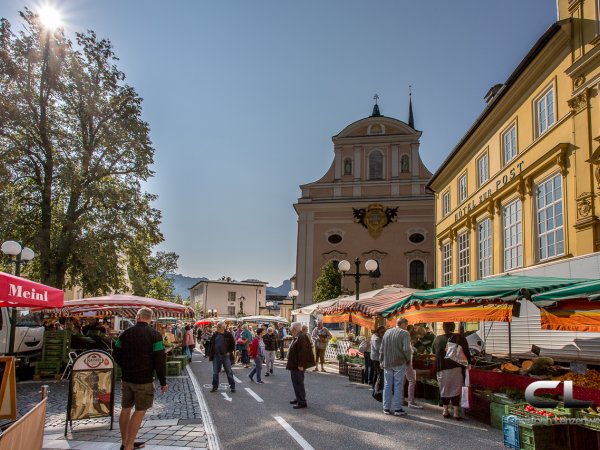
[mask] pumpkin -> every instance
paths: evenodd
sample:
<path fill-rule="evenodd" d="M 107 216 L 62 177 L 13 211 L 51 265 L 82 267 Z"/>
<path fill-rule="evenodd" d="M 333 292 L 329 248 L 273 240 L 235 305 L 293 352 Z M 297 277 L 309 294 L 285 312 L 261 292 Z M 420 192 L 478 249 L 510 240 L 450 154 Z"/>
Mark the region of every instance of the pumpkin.
<path fill-rule="evenodd" d="M 534 361 L 532 360 L 527 360 L 523 362 L 521 367 L 525 370 L 529 370 L 532 366 L 534 363 Z"/>
<path fill-rule="evenodd" d="M 518 373 L 520 369 L 519 367 L 511 363 L 506 363 L 501 366 L 501 370 L 504 372 L 509 373 Z"/>

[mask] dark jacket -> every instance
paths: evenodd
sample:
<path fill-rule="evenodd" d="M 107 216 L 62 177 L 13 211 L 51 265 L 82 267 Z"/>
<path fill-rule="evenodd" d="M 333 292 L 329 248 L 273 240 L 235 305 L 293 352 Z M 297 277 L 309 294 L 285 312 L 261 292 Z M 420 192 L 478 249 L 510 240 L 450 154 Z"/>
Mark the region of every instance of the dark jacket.
<path fill-rule="evenodd" d="M 224 336 L 226 344 L 226 352 L 230 354 L 233 357 L 235 350 L 235 341 L 233 335 L 228 331 L 224 331 Z M 208 356 L 210 361 L 212 361 L 215 355 L 215 347 L 214 342 L 216 337 L 218 333 L 216 331 L 212 336 L 210 341 L 209 348 Z"/>
<path fill-rule="evenodd" d="M 288 351 L 288 358 L 286 366 L 286 370 L 298 370 L 301 366 L 304 370 L 315 366 L 315 359 L 311 344 L 310 339 L 306 334 L 299 332 L 291 344 Z"/>
<path fill-rule="evenodd" d="M 113 357 L 122 369 L 122 380 L 128 382 L 136 384 L 144 384 L 153 382 L 153 376 L 155 371 L 162 387 L 166 385 L 166 358 L 164 345 L 161 334 L 146 323 L 142 322 L 137 322 L 135 326 L 129 328 L 122 333 L 116 341 L 113 353 Z"/>
<path fill-rule="evenodd" d="M 276 351 L 278 348 L 278 338 L 275 332 L 271 336 L 268 332 L 263 336 L 263 341 L 265 345 L 265 350 L 268 351 Z"/>
<path fill-rule="evenodd" d="M 468 343 L 465 337 L 459 334 L 451 333 L 449 334 L 441 335 L 436 337 L 433 343 L 433 348 L 436 355 L 436 371 L 446 370 L 458 367 L 465 367 L 450 359 L 445 358 L 446 352 L 447 341 L 456 343 L 461 346 L 470 365 L 471 362 L 471 356 L 469 350 Z"/>

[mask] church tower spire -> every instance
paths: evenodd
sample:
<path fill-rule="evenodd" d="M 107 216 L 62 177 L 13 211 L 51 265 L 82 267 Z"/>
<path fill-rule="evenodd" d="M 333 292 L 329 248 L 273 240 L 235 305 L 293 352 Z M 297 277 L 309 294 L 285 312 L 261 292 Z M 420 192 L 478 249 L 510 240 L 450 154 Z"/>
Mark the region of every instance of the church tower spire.
<path fill-rule="evenodd" d="M 412 104 L 412 96 L 411 87 L 409 84 L 409 111 L 408 124 L 411 128 L 415 129 L 414 122 L 414 118 Z"/>
<path fill-rule="evenodd" d="M 375 101 L 375 105 L 374 105 L 371 117 L 381 117 L 381 114 L 378 105 L 378 101 L 379 97 L 378 94 L 375 94 L 373 98 Z"/>

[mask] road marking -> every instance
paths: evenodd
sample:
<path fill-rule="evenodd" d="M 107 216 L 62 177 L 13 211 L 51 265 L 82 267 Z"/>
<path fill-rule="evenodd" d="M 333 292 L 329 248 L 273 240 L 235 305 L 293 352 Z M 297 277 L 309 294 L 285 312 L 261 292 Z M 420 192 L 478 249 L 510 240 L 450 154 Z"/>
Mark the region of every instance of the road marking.
<path fill-rule="evenodd" d="M 246 391 L 258 402 L 264 402 L 262 398 L 257 395 L 253 390 L 249 388 L 245 388 Z"/>
<path fill-rule="evenodd" d="M 204 425 L 208 446 L 212 450 L 221 450 L 221 444 L 215 429 L 210 412 L 208 408 L 201 389 L 196 377 L 192 371 L 191 366 L 187 365 L 186 368 L 199 403 L 202 422 Z"/>
<path fill-rule="evenodd" d="M 220 393 L 222 394 L 226 401 L 232 402 L 232 398 L 228 396 L 228 394 L 224 392 Z"/>
<path fill-rule="evenodd" d="M 234 375 L 233 374 L 234 381 L 237 383 L 242 383 L 242 381 Z"/>
<path fill-rule="evenodd" d="M 309 443 L 280 416 L 273 416 L 278 423 L 292 436 L 304 450 L 316 450 Z"/>

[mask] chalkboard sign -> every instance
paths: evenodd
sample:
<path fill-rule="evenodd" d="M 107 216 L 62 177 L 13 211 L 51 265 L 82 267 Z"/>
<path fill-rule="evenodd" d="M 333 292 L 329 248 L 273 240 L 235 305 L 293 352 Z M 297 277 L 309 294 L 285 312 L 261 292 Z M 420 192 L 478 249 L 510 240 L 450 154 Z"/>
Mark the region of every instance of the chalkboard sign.
<path fill-rule="evenodd" d="M 65 437 L 67 433 L 67 426 L 74 420 L 79 420 L 106 417 L 111 417 L 110 429 L 113 429 L 114 409 L 114 362 L 111 356 L 104 351 L 92 350 L 80 354 L 74 361 L 71 373 L 67 409 L 67 418 L 65 426 Z"/>
<path fill-rule="evenodd" d="M 15 361 L 14 357 L 0 357 L 0 419 L 7 419 L 16 420 L 16 384 Z"/>

